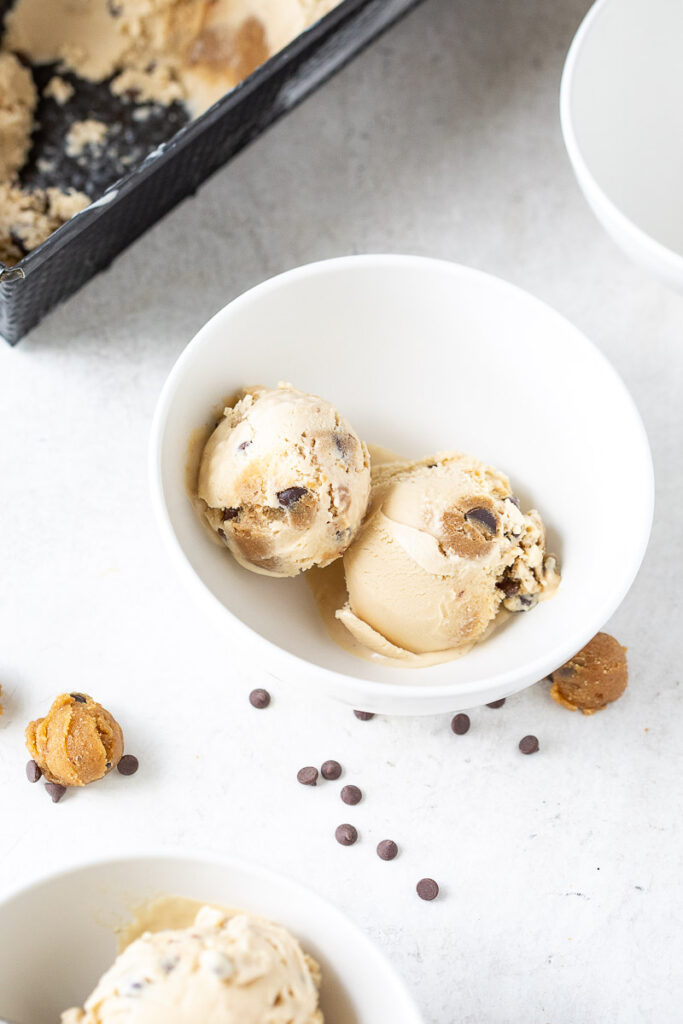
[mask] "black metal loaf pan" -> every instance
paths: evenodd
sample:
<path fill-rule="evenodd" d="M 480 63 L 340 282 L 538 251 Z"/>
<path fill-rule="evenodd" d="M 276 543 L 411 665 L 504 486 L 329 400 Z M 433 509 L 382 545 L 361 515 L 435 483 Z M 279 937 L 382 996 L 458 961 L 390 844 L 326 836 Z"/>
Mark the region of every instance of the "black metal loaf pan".
<path fill-rule="evenodd" d="M 197 120 L 187 123 L 154 149 L 134 168 L 94 196 L 92 179 L 82 187 L 76 180 L 65 182 L 85 189 L 95 201 L 12 268 L 0 268 L 0 335 L 13 345 L 43 318 L 51 308 L 74 293 L 95 274 L 109 265 L 113 258 L 259 134 L 311 92 L 420 0 L 343 0 L 339 6 L 268 61 Z M 166 113 L 165 132 L 174 119 Z M 34 173 L 33 182 L 41 185 L 38 172 Z M 86 101 L 92 105 L 97 97 L 89 96 Z M 31 185 L 31 168 L 25 182 Z"/>

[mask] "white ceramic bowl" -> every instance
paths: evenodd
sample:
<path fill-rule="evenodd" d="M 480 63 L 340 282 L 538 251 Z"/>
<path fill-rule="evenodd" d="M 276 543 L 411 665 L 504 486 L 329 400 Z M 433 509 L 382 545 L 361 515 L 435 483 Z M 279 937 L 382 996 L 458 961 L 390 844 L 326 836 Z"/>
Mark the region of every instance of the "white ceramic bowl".
<path fill-rule="evenodd" d="M 571 46 L 564 69 L 561 90 L 561 120 L 565 142 L 577 179 L 592 209 L 610 235 L 630 257 L 671 286 L 683 289 L 683 131 L 680 124 L 683 107 L 683 4 L 678 0 L 598 0 L 587 14 Z"/>
<path fill-rule="evenodd" d="M 256 662 L 289 682 L 298 682 L 356 708 L 386 713 L 425 714 L 471 707 L 511 693 L 537 681 L 572 655 L 602 626 L 624 597 L 639 567 L 649 536 L 653 504 L 652 464 L 642 422 L 621 380 L 596 348 L 566 320 L 524 292 L 486 274 L 454 264 L 415 257 L 375 256 L 343 258 L 300 268 L 258 286 L 228 305 L 199 332 L 175 365 L 160 397 L 151 438 L 151 490 L 163 538 L 182 578 L 209 617 Z M 280 379 L 320 394 L 337 405 L 364 438 L 413 457 L 453 447 L 468 451 L 506 471 L 525 506 L 539 507 L 549 528 L 550 547 L 561 556 L 564 577 L 557 596 L 509 622 L 508 626 L 458 661 L 423 669 L 392 668 L 354 657 L 330 641 L 304 579 L 274 580 L 245 571 L 210 541 L 185 494 L 184 471 L 188 439 L 223 395 L 247 383 L 275 384 Z"/>
<path fill-rule="evenodd" d="M 323 975 L 321 1002 L 327 1024 L 421 1024 L 422 1018 L 412 998 L 391 965 L 360 930 L 330 904 L 311 891 L 276 874 L 228 859 L 162 854 L 96 862 L 48 877 L 0 902 L 0 1014 L 23 1024 L 56 1024 L 61 1011 L 73 1005 L 81 1005 L 116 955 L 115 926 L 129 919 L 131 907 L 161 895 L 177 896 L 256 912 L 286 926 L 321 964 Z"/>

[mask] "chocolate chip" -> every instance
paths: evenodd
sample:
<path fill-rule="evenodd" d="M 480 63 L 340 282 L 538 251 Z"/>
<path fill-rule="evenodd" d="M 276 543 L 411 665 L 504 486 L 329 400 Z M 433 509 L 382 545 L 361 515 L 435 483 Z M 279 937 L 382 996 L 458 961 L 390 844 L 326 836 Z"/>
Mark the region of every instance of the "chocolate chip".
<path fill-rule="evenodd" d="M 277 493 L 277 497 L 280 505 L 286 508 L 288 508 L 300 500 L 301 497 L 307 493 L 307 489 L 299 486 L 293 486 Z"/>
<path fill-rule="evenodd" d="M 117 766 L 119 773 L 125 776 L 131 776 L 136 773 L 139 767 L 139 761 L 134 755 L 126 754 L 121 757 Z"/>
<path fill-rule="evenodd" d="M 309 766 L 301 768 L 297 774 L 297 780 L 303 785 L 312 786 L 316 786 L 318 777 L 318 771 L 315 767 Z"/>
<path fill-rule="evenodd" d="M 484 507 L 476 507 L 465 512 L 465 520 L 472 521 L 484 527 L 485 530 L 493 536 L 497 535 L 498 527 L 498 522 L 494 514 L 488 509 Z"/>
<path fill-rule="evenodd" d="M 258 688 L 250 692 L 249 698 L 250 704 L 257 709 L 264 709 L 269 706 L 271 699 L 269 692 L 266 689 Z"/>
<path fill-rule="evenodd" d="M 66 792 L 66 787 L 56 783 L 46 782 L 45 788 L 51 798 L 53 803 L 59 802 Z"/>
<path fill-rule="evenodd" d="M 79 703 L 87 703 L 87 697 L 80 693 L 70 693 L 70 697 Z"/>
<path fill-rule="evenodd" d="M 520 588 L 520 582 L 507 577 L 504 577 L 496 583 L 496 587 L 501 590 L 506 598 L 509 598 L 517 594 Z"/>
<path fill-rule="evenodd" d="M 222 516 L 222 521 L 224 522 L 236 519 L 238 517 L 240 508 L 224 508 Z"/>
<path fill-rule="evenodd" d="M 426 468 L 429 469 L 437 468 L 437 463 L 429 463 L 431 464 L 427 464 Z"/>
<path fill-rule="evenodd" d="M 342 775 L 342 768 L 338 761 L 333 760 L 329 760 L 324 762 L 321 768 L 321 774 L 324 779 L 332 781 L 332 780 L 336 780 Z"/>
<path fill-rule="evenodd" d="M 359 787 L 352 785 L 345 785 L 341 791 L 341 798 L 344 803 L 348 805 L 356 805 L 362 800 L 362 792 Z"/>
<path fill-rule="evenodd" d="M 252 443 L 252 441 L 251 440 L 247 440 L 238 445 L 238 450 L 243 451 L 247 449 Z"/>
<path fill-rule="evenodd" d="M 398 855 L 398 848 L 396 843 L 391 840 L 382 840 L 377 847 L 377 853 L 380 859 L 387 861 L 393 860 Z"/>
<path fill-rule="evenodd" d="M 217 533 L 221 538 L 224 541 L 228 540 L 227 539 L 225 531 L 219 528 L 217 531 Z"/>
<path fill-rule="evenodd" d="M 367 712 L 358 710 L 354 710 L 354 714 L 356 718 L 362 721 L 368 721 L 374 718 L 374 713 Z"/>
<path fill-rule="evenodd" d="M 111 769 L 112 765 L 111 762 L 107 761 L 105 764 L 105 769 L 107 770 Z"/>
<path fill-rule="evenodd" d="M 29 760 L 26 765 L 26 775 L 29 782 L 34 783 L 38 782 L 42 776 L 42 771 L 35 760 Z"/>
<path fill-rule="evenodd" d="M 428 878 L 423 878 L 417 883 L 416 888 L 417 894 L 422 900 L 431 901 L 435 899 L 439 893 L 439 887 L 435 880 Z"/>
<path fill-rule="evenodd" d="M 521 508 L 520 500 L 517 496 L 513 495 L 507 496 L 505 500 L 509 501 L 519 509 Z"/>
<path fill-rule="evenodd" d="M 452 731 L 457 735 L 464 735 L 469 731 L 471 723 L 468 715 L 464 713 L 459 713 L 452 718 L 451 725 Z"/>
<path fill-rule="evenodd" d="M 539 750 L 539 742 L 536 736 L 532 735 L 527 735 L 520 740 L 519 745 L 519 750 L 526 755 L 533 754 Z"/>
<path fill-rule="evenodd" d="M 506 698 L 501 698 L 486 704 L 487 707 L 495 709 L 502 707 L 506 702 Z"/>
<path fill-rule="evenodd" d="M 349 824 L 340 824 L 335 831 L 335 838 L 341 845 L 350 846 L 356 842 L 358 838 L 358 833 L 355 827 Z"/>

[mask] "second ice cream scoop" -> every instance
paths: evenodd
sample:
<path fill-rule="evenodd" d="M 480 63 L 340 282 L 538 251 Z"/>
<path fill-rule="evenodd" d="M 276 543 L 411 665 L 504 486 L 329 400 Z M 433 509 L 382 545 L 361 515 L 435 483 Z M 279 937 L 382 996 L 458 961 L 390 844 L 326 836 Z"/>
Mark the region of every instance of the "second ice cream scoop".
<path fill-rule="evenodd" d="M 544 525 L 537 511 L 522 513 L 505 474 L 461 453 L 446 453 L 416 462 L 390 462 L 374 468 L 370 512 L 357 538 L 343 559 L 348 601 L 336 614 L 353 638 L 372 652 L 409 663 L 416 656 L 443 654 L 442 661 L 468 650 L 482 638 L 502 606 L 510 611 L 525 611 L 553 592 L 559 581 L 555 559 L 546 553 Z"/>

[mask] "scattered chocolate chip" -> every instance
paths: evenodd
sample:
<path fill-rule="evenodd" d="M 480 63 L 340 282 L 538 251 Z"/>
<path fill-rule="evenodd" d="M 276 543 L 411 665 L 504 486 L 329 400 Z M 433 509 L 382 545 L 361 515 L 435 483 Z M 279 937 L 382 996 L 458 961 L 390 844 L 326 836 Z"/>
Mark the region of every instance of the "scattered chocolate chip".
<path fill-rule="evenodd" d="M 452 718 L 451 726 L 452 731 L 457 735 L 464 735 L 469 731 L 471 723 L 469 716 L 464 713 L 459 713 Z"/>
<path fill-rule="evenodd" d="M 249 698 L 250 704 L 257 709 L 264 709 L 269 706 L 271 699 L 269 692 L 266 689 L 258 688 L 250 692 Z"/>
<path fill-rule="evenodd" d="M 79 703 L 86 703 L 87 699 L 86 696 L 80 693 L 71 693 L 70 695 L 72 699 Z"/>
<path fill-rule="evenodd" d="M 277 493 L 277 497 L 280 505 L 287 508 L 299 501 L 301 497 L 307 493 L 307 489 L 299 486 L 293 486 Z"/>
<path fill-rule="evenodd" d="M 467 521 L 472 521 L 484 527 L 485 530 L 493 536 L 497 535 L 498 527 L 498 521 L 494 514 L 488 509 L 484 507 L 476 507 L 469 510 L 464 514 Z"/>
<path fill-rule="evenodd" d="M 342 824 L 337 827 L 335 831 L 335 838 L 341 845 L 350 846 L 356 842 L 358 838 L 358 833 L 355 827 L 349 824 Z"/>
<path fill-rule="evenodd" d="M 35 760 L 29 760 L 26 765 L 26 775 L 29 783 L 37 783 L 42 776 L 42 771 Z"/>
<path fill-rule="evenodd" d="M 131 776 L 136 773 L 139 767 L 139 761 L 134 755 L 126 754 L 121 757 L 117 766 L 119 773 L 125 776 Z"/>
<path fill-rule="evenodd" d="M 362 792 L 359 787 L 352 785 L 345 785 L 341 791 L 341 798 L 344 803 L 351 806 L 358 804 L 362 798 Z"/>
<path fill-rule="evenodd" d="M 224 522 L 236 519 L 238 517 L 240 508 L 224 508 L 222 516 L 222 521 Z"/>
<path fill-rule="evenodd" d="M 504 499 L 509 501 L 519 509 L 521 508 L 520 499 L 515 495 L 509 495 Z"/>
<path fill-rule="evenodd" d="M 501 698 L 486 704 L 487 707 L 495 709 L 502 707 L 506 702 L 506 698 Z"/>
<path fill-rule="evenodd" d="M 520 582 L 507 577 L 504 577 L 496 583 L 496 587 L 501 590 L 506 598 L 509 598 L 517 594 L 520 588 Z"/>
<path fill-rule="evenodd" d="M 318 771 L 315 767 L 307 766 L 300 769 L 297 774 L 297 780 L 303 785 L 312 786 L 316 786 L 318 777 Z"/>
<path fill-rule="evenodd" d="M 356 718 L 362 721 L 368 721 L 374 718 L 374 713 L 367 712 L 358 710 L 354 710 L 354 714 Z"/>
<path fill-rule="evenodd" d="M 252 442 L 251 440 L 247 440 L 238 445 L 238 450 L 242 451 L 246 450 L 250 445 L 251 447 Z"/>
<path fill-rule="evenodd" d="M 539 742 L 536 736 L 532 735 L 527 735 L 520 740 L 519 745 L 519 750 L 526 755 L 533 754 L 539 750 Z"/>
<path fill-rule="evenodd" d="M 324 762 L 321 768 L 321 774 L 324 779 L 332 781 L 338 779 L 342 773 L 342 768 L 339 762 L 333 760 L 329 760 Z"/>
<path fill-rule="evenodd" d="M 398 855 L 398 848 L 396 843 L 391 840 L 382 840 L 377 847 L 377 853 L 380 859 L 387 861 L 393 860 Z"/>
<path fill-rule="evenodd" d="M 422 900 L 431 901 L 435 899 L 439 893 L 439 887 L 436 881 L 430 878 L 423 878 L 417 883 L 416 888 L 417 894 Z"/>
<path fill-rule="evenodd" d="M 59 802 L 66 792 L 66 787 L 56 783 L 46 782 L 45 788 L 51 798 L 53 803 Z"/>

